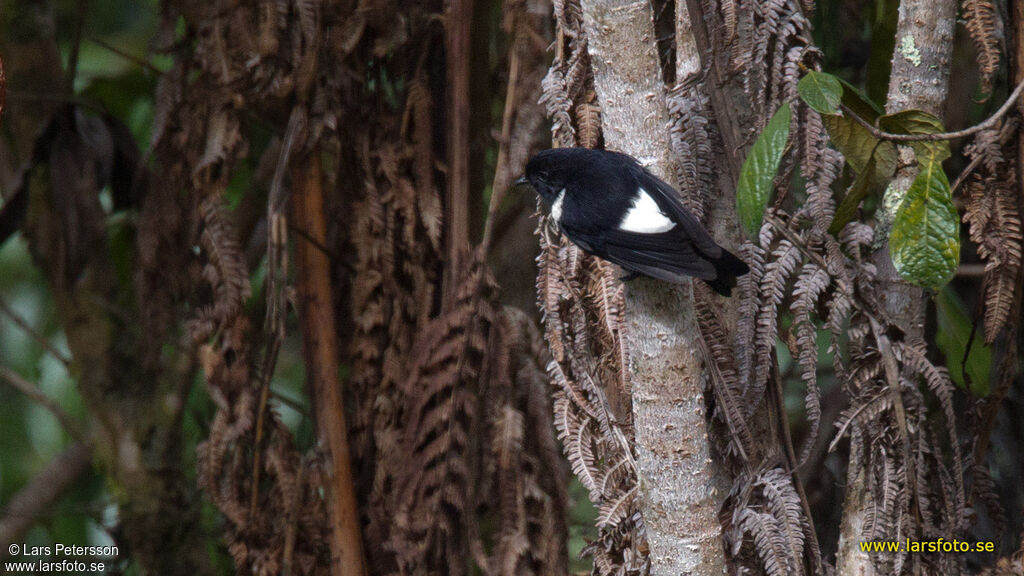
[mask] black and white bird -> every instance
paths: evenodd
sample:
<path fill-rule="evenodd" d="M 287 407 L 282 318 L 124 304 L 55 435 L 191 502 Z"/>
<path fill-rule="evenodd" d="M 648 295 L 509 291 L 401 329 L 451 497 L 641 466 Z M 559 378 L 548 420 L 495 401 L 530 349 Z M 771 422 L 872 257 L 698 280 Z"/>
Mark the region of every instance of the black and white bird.
<path fill-rule="evenodd" d="M 630 156 L 616 152 L 578 148 L 542 150 L 528 162 L 525 175 L 518 183 L 529 183 L 550 207 L 551 217 L 570 240 L 585 251 L 619 265 L 632 276 L 643 275 L 674 283 L 690 276 L 704 280 L 719 294 L 730 296 L 737 278 L 750 270 L 743 261 L 717 244 L 700 222 L 681 202 L 672 186 L 653 175 Z"/>

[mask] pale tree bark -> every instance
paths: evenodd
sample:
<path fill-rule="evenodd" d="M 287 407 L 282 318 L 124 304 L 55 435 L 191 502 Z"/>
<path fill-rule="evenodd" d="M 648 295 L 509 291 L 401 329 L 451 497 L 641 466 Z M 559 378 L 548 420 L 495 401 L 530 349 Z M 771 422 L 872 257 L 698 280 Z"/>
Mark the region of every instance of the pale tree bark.
<path fill-rule="evenodd" d="M 641 490 L 640 504 L 649 545 L 652 574 L 723 574 L 725 563 L 717 514 L 724 496 L 707 436 L 701 388 L 701 361 L 697 347 L 699 335 L 695 321 L 690 284 L 675 286 L 641 278 L 627 285 L 624 339 L 628 348 L 637 459 Z M 664 180 L 674 182 L 667 112 L 657 53 L 651 7 L 647 1 L 585 0 L 581 1 L 607 148 L 630 154 Z"/>
<path fill-rule="evenodd" d="M 952 58 L 954 29 L 957 5 L 953 0 L 904 0 L 900 3 L 895 46 L 885 112 L 890 114 L 909 109 L 919 109 L 941 118 L 947 93 Z M 876 243 L 879 247 L 872 258 L 877 270 L 877 289 L 888 317 L 903 331 L 905 340 L 921 340 L 924 335 L 926 300 L 924 290 L 902 280 L 892 264 L 888 247 L 888 234 L 896 209 L 916 175 L 916 167 L 913 162 L 904 162 L 908 152 L 901 149 L 901 168 L 887 191 L 877 216 Z M 870 556 L 860 550 L 858 543 L 864 539 L 863 529 L 868 511 L 873 504 L 863 470 L 847 487 L 837 555 L 837 574 L 874 575 L 875 571 Z"/>

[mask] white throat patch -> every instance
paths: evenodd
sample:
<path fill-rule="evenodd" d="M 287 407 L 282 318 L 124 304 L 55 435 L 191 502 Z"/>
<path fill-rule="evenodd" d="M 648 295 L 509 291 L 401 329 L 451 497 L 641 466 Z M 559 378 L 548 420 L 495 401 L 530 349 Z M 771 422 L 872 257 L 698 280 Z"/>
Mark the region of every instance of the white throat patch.
<path fill-rule="evenodd" d="M 551 211 L 551 216 L 556 222 L 560 221 L 562 213 L 562 207 L 566 190 L 563 188 L 559 193 L 555 200 L 552 204 Z"/>
<path fill-rule="evenodd" d="M 651 234 L 665 232 L 674 228 L 676 224 L 662 212 L 655 201 L 644 189 L 640 188 L 638 197 L 619 226 L 620 230 L 644 234 Z"/>

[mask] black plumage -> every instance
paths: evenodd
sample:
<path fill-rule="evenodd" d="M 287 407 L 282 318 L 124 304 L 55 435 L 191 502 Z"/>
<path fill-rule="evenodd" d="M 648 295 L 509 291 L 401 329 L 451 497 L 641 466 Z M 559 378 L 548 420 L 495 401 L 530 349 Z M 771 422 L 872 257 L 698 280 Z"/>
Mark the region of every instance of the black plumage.
<path fill-rule="evenodd" d="M 529 161 L 523 181 L 531 185 L 551 209 L 552 216 L 566 236 L 583 250 L 619 265 L 626 271 L 676 283 L 688 276 L 704 279 L 718 294 L 729 296 L 738 276 L 746 274 L 749 268 L 743 261 L 718 245 L 698 220 L 681 202 L 672 186 L 653 175 L 630 156 L 616 152 L 578 148 L 542 150 Z"/>

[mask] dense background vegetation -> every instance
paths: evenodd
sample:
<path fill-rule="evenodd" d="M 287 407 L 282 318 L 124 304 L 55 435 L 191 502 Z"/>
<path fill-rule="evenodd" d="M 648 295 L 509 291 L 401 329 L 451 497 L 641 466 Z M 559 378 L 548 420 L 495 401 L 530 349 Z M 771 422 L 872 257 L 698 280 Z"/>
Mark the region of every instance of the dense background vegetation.
<path fill-rule="evenodd" d="M 230 574 L 243 567 L 262 573 L 316 573 L 328 564 L 327 513 L 318 501 L 329 450 L 317 444 L 313 379 L 303 307 L 300 243 L 328 257 L 340 361 L 334 366 L 344 383 L 364 543 L 371 573 L 421 572 L 454 560 L 453 573 L 556 573 L 589 571 L 593 560 L 579 554 L 609 523 L 555 448 L 546 351 L 537 330 L 534 199 L 523 195 L 501 196 L 531 153 L 551 143 L 540 87 L 552 60 L 563 56 L 550 1 L 474 0 L 469 18 L 452 17 L 442 2 L 259 2 L 240 8 L 231 2 L 16 2 L 0 2 L 0 54 L 7 74 L 6 105 L 0 120 L 0 191 L 5 199 L 0 234 L 0 534 L 30 545 L 118 543 L 122 550 L 110 573 Z M 1024 515 L 1024 405 L 1007 349 L 984 344 L 983 262 L 965 233 L 960 267 L 927 309 L 928 357 L 947 365 L 967 435 L 980 418 L 990 420 L 989 484 L 975 488 L 1001 503 L 1001 509 L 972 504 L 973 537 L 999 540 L 998 554 L 961 560 L 972 572 L 1018 550 Z M 821 68 L 842 78 L 878 104 L 886 103 L 899 1 L 822 0 L 811 15 Z M 821 432 L 799 471 L 825 558 L 837 552 L 849 446 L 829 449 L 836 422 L 849 416 L 823 321 L 815 325 Z M 979 45 L 957 25 L 943 120 L 950 131 L 976 124 L 996 109 L 1014 87 L 1006 60 L 979 83 Z M 786 308 L 779 314 L 778 367 L 792 436 L 804 440 L 810 430 L 801 366 L 787 345 L 795 314 Z M 292 216 L 290 233 L 273 232 L 303 176 L 323 169 L 326 236 L 314 243 Z M 592 72 L 584 71 L 572 105 L 580 145 L 602 143 Z M 674 79 L 673 2 L 654 1 L 665 77 Z M 4 506 L 34 486 L 55 485 L 22 527 Z M 464 470 L 445 457 L 420 458 L 433 429 L 455 437 L 439 453 L 456 455 Z M 124 463 L 120 433 L 139 445 L 143 473 Z M 945 171 L 957 175 L 971 162 L 957 139 Z M 435 405 L 449 400 L 470 416 L 433 416 Z M 282 569 L 275 555 L 296 542 L 295 565 Z M 88 339 L 96 330 L 111 338 L 100 351 Z M 834 188 L 845 191 L 856 176 L 847 168 Z M 261 481 L 250 473 L 254 457 L 268 467 Z M 92 191 L 101 212 L 75 201 Z M 42 207 L 38 190 L 52 190 L 51 207 Z M 71 143 L 40 133 L 79 134 Z M 265 385 L 271 412 L 257 408 Z M 993 381 L 1000 401 L 985 405 Z M 929 404 L 929 418 L 942 418 L 939 406 Z M 873 213 L 877 199 L 868 197 L 863 213 Z"/>

